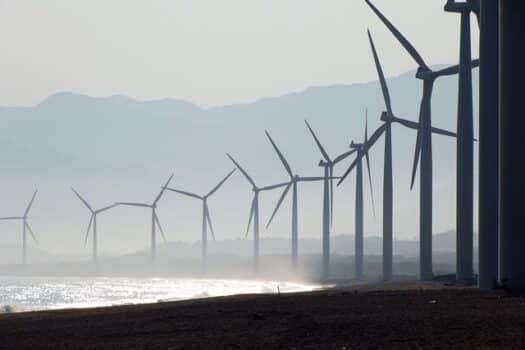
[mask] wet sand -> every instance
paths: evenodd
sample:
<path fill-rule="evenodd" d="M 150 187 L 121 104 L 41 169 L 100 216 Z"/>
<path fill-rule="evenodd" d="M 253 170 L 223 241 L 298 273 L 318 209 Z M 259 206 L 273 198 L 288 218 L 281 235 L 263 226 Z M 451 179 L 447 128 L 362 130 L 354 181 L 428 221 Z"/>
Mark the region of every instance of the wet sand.
<path fill-rule="evenodd" d="M 92 309 L 35 312 L 0 315 L 0 348 L 13 349 L 422 349 L 452 349 L 473 348 L 480 349 L 525 348 L 525 298 L 506 295 L 502 292 L 484 292 L 468 287 L 447 286 L 439 283 L 419 283 L 401 282 L 353 287 L 340 287 L 324 291 L 294 294 L 252 295 L 224 297 L 187 301 Z"/>

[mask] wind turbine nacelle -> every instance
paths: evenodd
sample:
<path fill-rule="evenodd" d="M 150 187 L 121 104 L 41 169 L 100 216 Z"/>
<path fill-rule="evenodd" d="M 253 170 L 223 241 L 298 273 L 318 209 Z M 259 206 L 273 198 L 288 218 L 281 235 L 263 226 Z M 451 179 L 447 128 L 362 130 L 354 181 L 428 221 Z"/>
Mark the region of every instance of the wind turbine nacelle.
<path fill-rule="evenodd" d="M 355 149 L 359 149 L 362 145 L 363 144 L 357 143 L 356 144 L 353 140 L 350 145 L 350 148 Z"/>
<path fill-rule="evenodd" d="M 380 119 L 381 121 L 386 122 L 390 122 L 394 119 L 392 115 L 386 111 L 383 111 L 381 114 Z"/>
<path fill-rule="evenodd" d="M 417 79 L 424 80 L 430 77 L 433 77 L 434 73 L 434 72 L 426 68 L 422 67 L 418 67 L 418 68 L 415 75 Z"/>
<path fill-rule="evenodd" d="M 323 167 L 325 167 L 329 165 L 328 163 L 321 159 L 318 164 L 318 166 Z"/>
<path fill-rule="evenodd" d="M 474 9 L 473 8 L 472 4 L 466 1 L 462 1 L 458 2 L 455 0 L 447 0 L 447 2 L 445 6 L 444 5 L 444 10 L 447 12 L 455 12 L 459 13 L 467 11 L 471 11 Z"/>

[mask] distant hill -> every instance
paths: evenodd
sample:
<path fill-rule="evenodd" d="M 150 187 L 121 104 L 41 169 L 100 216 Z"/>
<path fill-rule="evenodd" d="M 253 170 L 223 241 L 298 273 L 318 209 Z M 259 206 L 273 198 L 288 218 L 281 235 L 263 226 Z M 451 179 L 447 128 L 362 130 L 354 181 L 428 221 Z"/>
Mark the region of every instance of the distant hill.
<path fill-rule="evenodd" d="M 88 218 L 84 208 L 71 194 L 69 187 L 73 185 L 99 206 L 118 200 L 152 200 L 165 178 L 173 171 L 176 175 L 174 185 L 201 192 L 211 187 L 233 165 L 225 158 L 225 152 L 230 152 L 239 159 L 261 184 L 285 180 L 285 174 L 263 134 L 264 129 L 270 130 L 295 170 L 304 175 L 321 174 L 317 165 L 320 155 L 305 128 L 303 120 L 307 117 L 332 155 L 348 150 L 350 140 L 362 140 L 365 109 L 368 108 L 370 133 L 379 125 L 379 113 L 384 108 L 378 82 L 364 84 L 338 85 L 312 88 L 282 96 L 266 98 L 250 103 L 203 109 L 189 102 L 174 99 L 140 102 L 124 96 L 97 98 L 67 92 L 55 94 L 34 107 L 0 108 L 0 195 L 0 212 L 9 215 L 23 210 L 34 187 L 41 189 L 33 213 L 34 225 L 46 247 L 53 251 L 71 250 L 80 251 L 83 231 Z M 232 233 L 221 238 L 232 239 L 240 235 L 246 222 L 250 190 L 242 177 L 236 176 L 213 200 L 212 214 L 219 231 Z M 436 221 L 440 230 L 454 228 L 453 201 L 450 196 L 455 164 L 453 140 L 436 137 L 434 143 L 436 170 Z M 189 200 L 171 195 L 161 203 L 165 211 L 162 219 L 171 240 L 194 241 L 198 231 L 199 207 Z M 145 225 L 128 222 L 136 215 L 127 210 L 109 215 L 104 229 L 113 240 L 104 247 L 114 253 L 136 250 L 145 246 Z M 417 121 L 420 94 L 420 82 L 414 79 L 414 71 L 389 79 L 394 111 L 401 117 Z M 457 81 L 455 77 L 446 77 L 436 84 L 433 103 L 434 125 L 455 131 Z M 396 186 L 408 191 L 407 185 L 413 154 L 414 132 L 395 127 L 394 140 Z M 302 207 L 301 226 L 306 237 L 317 237 L 320 228 L 317 202 L 318 192 L 306 188 L 301 191 Z M 345 220 L 335 221 L 334 234 L 352 231 L 352 196 L 350 192 L 343 195 L 336 194 L 337 210 L 344 210 Z M 382 156 L 380 144 L 372 155 L 376 201 L 380 202 Z M 410 216 L 418 208 L 414 193 L 406 195 L 400 191 L 397 206 L 404 206 L 398 215 Z M 406 238 L 417 236 L 417 225 L 406 217 L 396 218 L 396 232 Z M 269 234 L 285 236 L 289 230 L 288 211 L 284 208 Z M 371 232 L 380 233 L 380 222 L 367 211 L 367 224 Z M 274 203 L 274 198 L 261 203 L 265 221 Z M 345 187 L 352 191 L 352 179 Z M 0 232 L 11 228 L 1 225 Z"/>
<path fill-rule="evenodd" d="M 251 257 L 253 250 L 253 241 L 249 239 L 237 239 L 233 240 L 225 240 L 209 241 L 208 246 L 209 255 L 228 255 L 244 257 Z M 201 250 L 200 242 L 190 243 L 178 241 L 158 245 L 158 254 L 160 258 L 174 257 L 180 259 L 200 259 Z M 56 255 L 31 246 L 28 251 L 28 259 L 31 264 L 56 263 L 71 261 L 90 261 L 88 257 L 76 257 L 70 254 Z M 261 238 L 260 247 L 261 255 L 290 255 L 291 240 L 283 238 Z M 437 253 L 455 253 L 456 237 L 454 232 L 450 231 L 433 235 L 433 250 Z M 331 248 L 332 254 L 345 255 L 354 255 L 354 235 L 339 235 L 331 238 Z M 419 242 L 407 240 L 394 240 L 394 254 L 410 258 L 419 256 Z M 0 245 L 0 254 L 1 258 L 0 265 L 17 264 L 21 261 L 21 247 L 6 245 Z M 132 253 L 121 255 L 108 255 L 101 251 L 99 260 L 122 260 L 149 259 L 150 251 L 149 247 Z M 321 240 L 309 238 L 300 240 L 299 245 L 301 255 L 321 254 Z M 365 238 L 364 246 L 366 255 L 382 255 L 382 237 L 370 236 Z M 477 234 L 475 240 L 475 249 L 477 249 Z M 91 254 L 91 247 L 86 248 Z"/>

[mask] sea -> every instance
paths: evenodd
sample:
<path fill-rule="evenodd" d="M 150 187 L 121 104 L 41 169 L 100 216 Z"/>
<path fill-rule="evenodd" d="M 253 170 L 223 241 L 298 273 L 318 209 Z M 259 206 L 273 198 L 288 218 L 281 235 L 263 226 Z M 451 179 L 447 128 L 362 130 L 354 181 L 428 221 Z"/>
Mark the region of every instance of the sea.
<path fill-rule="evenodd" d="M 214 279 L 146 278 L 98 277 L 94 278 L 76 277 L 0 277 L 0 313 L 78 308 L 85 308 L 132 304 L 150 303 L 242 294 L 273 293 L 284 293 L 310 291 L 322 288 L 322 285 L 294 282 L 252 280 Z"/>

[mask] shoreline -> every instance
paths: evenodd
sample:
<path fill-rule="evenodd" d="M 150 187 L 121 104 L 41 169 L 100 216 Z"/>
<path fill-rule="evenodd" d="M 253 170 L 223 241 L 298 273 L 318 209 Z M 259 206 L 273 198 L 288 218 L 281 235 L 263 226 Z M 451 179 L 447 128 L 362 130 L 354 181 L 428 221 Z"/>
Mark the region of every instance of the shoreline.
<path fill-rule="evenodd" d="M 370 284 L 352 287 L 340 286 L 320 291 L 276 294 L 250 294 L 114 307 L 27 312 L 0 315 L 0 344 L 0 348 L 27 349 L 53 348 L 60 349 L 170 348 L 175 349 L 268 349 L 309 348 L 349 349 L 364 348 L 469 348 L 494 349 L 506 347 L 525 348 L 525 298 L 510 296 L 501 291 L 484 292 L 472 287 L 458 285 L 450 286 L 436 282 L 393 282 Z"/>

